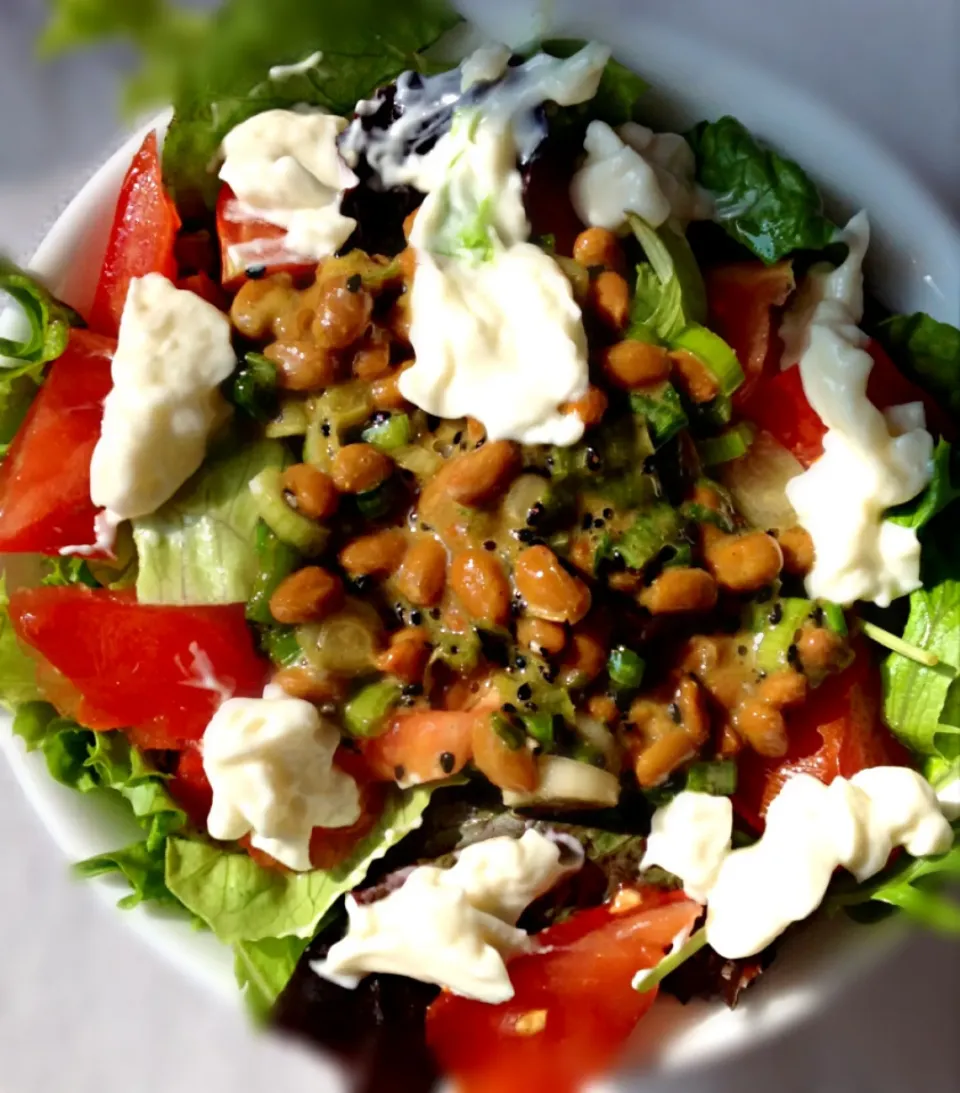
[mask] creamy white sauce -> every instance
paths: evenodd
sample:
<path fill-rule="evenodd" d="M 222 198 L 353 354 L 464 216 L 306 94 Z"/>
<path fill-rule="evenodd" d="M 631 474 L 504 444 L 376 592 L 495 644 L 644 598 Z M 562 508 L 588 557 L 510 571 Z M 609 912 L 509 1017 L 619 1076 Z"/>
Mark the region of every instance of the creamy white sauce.
<path fill-rule="evenodd" d="M 236 219 L 263 220 L 286 229 L 286 250 L 307 260 L 318 261 L 335 253 L 352 234 L 357 221 L 340 213 L 344 192 L 357 184 L 357 178 L 341 159 L 336 140 L 347 124 L 345 119 L 324 113 L 287 110 L 266 110 L 235 127 L 222 142 L 224 160 L 219 176 L 233 190 L 238 202 L 231 214 Z M 241 265 L 264 260 L 256 242 L 239 244 L 231 248 L 231 259 Z"/>
<path fill-rule="evenodd" d="M 636 123 L 628 122 L 615 131 L 606 122 L 595 120 L 589 124 L 584 141 L 586 160 L 571 180 L 570 195 L 574 208 L 583 223 L 618 232 L 627 229 L 626 213 L 634 212 L 656 228 L 672 217 L 682 223 L 710 216 L 710 198 L 695 184 L 695 161 L 692 150 L 682 135 L 667 133 L 658 134 Z"/>
<path fill-rule="evenodd" d="M 659 830 L 659 839 L 649 847 L 643 865 L 658 864 L 681 876 L 690 895 L 707 904 L 707 941 L 721 956 L 732 960 L 758 954 L 791 924 L 806 918 L 820 906 L 836 868 L 844 867 L 862 881 L 883 870 L 894 847 L 904 847 L 914 858 L 943 853 L 953 844 L 953 832 L 931 786 L 918 772 L 903 767 L 878 767 L 862 771 L 849 780 L 838 777 L 829 787 L 803 773 L 789 780 L 767 810 L 765 833 L 753 846 L 731 851 L 732 813 L 702 808 L 700 802 L 676 807 L 677 799 L 654 816 L 654 830 Z M 689 890 L 682 868 L 692 870 L 693 881 Z M 684 850 L 684 841 L 694 849 Z"/>
<path fill-rule="evenodd" d="M 430 866 L 416 867 L 399 888 L 374 903 L 362 904 L 348 896 L 348 934 L 330 949 L 326 960 L 311 965 L 318 974 L 346 986 L 355 986 L 361 976 L 375 972 L 399 974 L 444 987 L 460 995 L 492 1004 L 508 1001 L 514 994 L 505 961 L 529 946 L 527 934 L 514 925 L 527 904 L 554 886 L 571 867 L 562 861 L 560 845 L 529 829 L 521 838 L 499 837 L 463 849 L 453 867 L 445 870 Z"/>
<path fill-rule="evenodd" d="M 478 48 L 465 59 L 460 66 L 461 78 L 461 90 L 466 91 L 476 84 L 494 81 L 500 79 L 506 70 L 511 54 L 510 48 L 501 44 L 491 44 Z"/>
<path fill-rule="evenodd" d="M 269 76 L 271 80 L 278 81 L 307 73 L 321 63 L 323 59 L 323 51 L 315 51 L 299 62 L 287 65 L 272 66 L 269 70 Z"/>
<path fill-rule="evenodd" d="M 311 869 L 309 849 L 311 833 L 315 827 L 346 827 L 357 821 L 360 811 L 358 787 L 352 778 L 332 764 L 341 737 L 335 722 L 322 717 L 312 703 L 288 696 L 278 688 L 269 686 L 261 699 L 230 698 L 219 707 L 206 729 L 202 743 L 203 766 L 213 790 L 213 804 L 206 823 L 211 837 L 220 840 L 236 840 L 250 833 L 251 844 L 297 872 Z"/>
<path fill-rule="evenodd" d="M 824 439 L 824 454 L 804 473 L 787 484 L 787 497 L 814 541 L 815 564 L 805 583 L 810 596 L 847 604 L 859 599 L 883 605 L 920 587 L 920 546 L 915 531 L 884 521 L 883 512 L 918 495 L 931 479 L 933 443 L 916 406 L 880 413 L 866 397 L 867 382 L 873 362 L 865 347 L 867 339 L 857 327 L 863 312 L 862 261 L 870 238 L 866 215 L 861 213 L 850 222 L 842 237 L 851 250 L 844 264 L 830 274 L 818 276 L 813 312 L 799 340 L 795 323 L 790 340 L 799 343 L 801 377 L 806 397 L 828 429 Z"/>
<path fill-rule="evenodd" d="M 644 858 L 641 864 L 642 869 L 656 865 L 683 879 L 685 892 L 698 902 L 705 903 L 720 867 L 731 846 L 733 812 L 730 798 L 701 793 L 683 792 L 654 813 Z"/>
<path fill-rule="evenodd" d="M 105 400 L 101 434 L 91 460 L 91 500 L 106 511 L 96 529 L 102 535 L 121 521 L 153 513 L 201 466 L 209 436 L 230 411 L 218 388 L 236 366 L 227 317 L 192 292 L 179 290 L 158 273 L 132 280 L 121 320 L 117 347 L 112 363 L 113 388 Z"/>
<path fill-rule="evenodd" d="M 960 818 L 960 774 L 936 788 L 937 799 L 944 815 L 950 823 Z"/>

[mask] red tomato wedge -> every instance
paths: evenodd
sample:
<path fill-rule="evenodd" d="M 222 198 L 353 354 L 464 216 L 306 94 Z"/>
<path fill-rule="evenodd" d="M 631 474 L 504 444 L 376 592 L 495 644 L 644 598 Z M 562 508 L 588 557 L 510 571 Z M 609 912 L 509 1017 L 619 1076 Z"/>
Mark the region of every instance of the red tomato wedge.
<path fill-rule="evenodd" d="M 112 336 L 116 336 L 131 280 L 156 271 L 175 281 L 177 272 L 174 250 L 176 235 L 181 225 L 174 203 L 167 194 L 163 185 L 156 132 L 150 131 L 134 158 L 122 185 L 90 315 L 90 329 Z"/>
<path fill-rule="evenodd" d="M 807 400 L 804 392 L 799 366 L 794 366 L 761 380 L 754 393 L 741 407 L 743 413 L 758 426 L 768 432 L 805 467 L 809 467 L 823 452 L 822 441 L 827 429 Z"/>
<path fill-rule="evenodd" d="M 286 245 L 286 229 L 262 220 L 251 219 L 228 186 L 223 186 L 219 195 L 216 210 L 217 231 L 221 253 L 222 284 L 229 292 L 238 289 L 247 276 L 247 269 L 256 266 L 263 266 L 266 273 L 288 272 L 295 276 L 310 273 L 316 269 L 317 263 L 290 251 Z"/>
<path fill-rule="evenodd" d="M 766 759 L 751 751 L 743 753 L 738 764 L 738 788 L 733 800 L 735 810 L 755 831 L 763 830 L 763 818 L 769 805 L 789 778 L 798 773 L 807 773 L 828 784 L 839 776 L 848 778 L 866 768 L 883 765 L 911 765 L 909 754 L 884 725 L 881 716 L 882 690 L 879 670 L 866 647 L 861 644 L 856 647 L 856 659 L 848 669 L 825 680 L 800 707 L 786 714 L 790 745 L 787 756 L 782 759 Z"/>
<path fill-rule="evenodd" d="M 95 510 L 90 498 L 90 460 L 99 436 L 105 398 L 111 387 L 111 361 L 116 343 L 111 339 L 83 330 L 73 330 L 65 353 L 51 366 L 44 383 L 25 418 L 0 469 L 0 550 L 8 552 L 35 552 L 56 555 L 62 547 L 93 543 Z"/>
<path fill-rule="evenodd" d="M 459 1093 L 576 1093 L 589 1078 L 611 1067 L 637 1023 L 655 1001 L 656 989 L 640 994 L 630 986 L 637 971 L 655 966 L 679 934 L 690 929 L 702 909 L 681 893 L 644 889 L 623 891 L 612 903 L 576 914 L 566 922 L 536 934 L 537 950 L 512 959 L 508 967 L 516 995 L 509 1002 L 494 1006 L 443 993 L 427 1011 L 427 1039 L 443 1070 L 454 1080 Z"/>
<path fill-rule="evenodd" d="M 383 780 L 411 780 L 422 782 L 438 780 L 460 771 L 471 758 L 474 722 L 483 715 L 473 711 L 423 710 L 396 713 L 384 733 L 362 744 L 364 758 L 375 776 Z"/>
<path fill-rule="evenodd" d="M 36 651 L 74 687 L 80 696 L 73 714 L 84 725 L 97 730 L 128 728 L 135 743 L 141 747 L 178 749 L 186 743 L 200 739 L 215 709 L 227 694 L 250 697 L 261 694 L 270 666 L 256 653 L 241 605 L 181 607 L 137 604 L 131 595 L 75 586 L 22 589 L 11 595 L 9 613 L 19 639 Z"/>
<path fill-rule="evenodd" d="M 744 371 L 744 382 L 734 396 L 734 405 L 741 406 L 748 401 L 761 377 L 775 367 L 774 359 L 780 344 L 775 331 L 773 309 L 783 305 L 794 290 L 795 282 L 791 262 L 783 262 L 768 267 L 759 262 L 743 262 L 712 268 L 705 273 L 710 325 L 733 349 Z"/>

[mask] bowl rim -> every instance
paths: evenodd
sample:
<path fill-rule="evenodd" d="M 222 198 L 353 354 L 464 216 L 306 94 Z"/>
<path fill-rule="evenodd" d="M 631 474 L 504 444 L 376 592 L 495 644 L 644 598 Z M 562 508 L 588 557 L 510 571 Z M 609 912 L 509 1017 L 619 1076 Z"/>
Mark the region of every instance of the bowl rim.
<path fill-rule="evenodd" d="M 888 206 L 880 221 L 906 241 L 911 224 L 921 223 L 912 273 L 925 282 L 927 309 L 950 322 L 960 321 L 960 288 L 950 296 L 953 280 L 960 286 L 960 231 L 955 221 L 912 172 L 878 142 L 837 111 L 767 69 L 645 19 L 643 52 L 663 58 L 662 68 L 692 68 L 689 56 L 709 50 L 710 64 L 725 71 L 704 99 L 725 103 L 732 98 L 742 105 L 732 108 L 748 125 L 797 157 L 818 181 L 849 207 L 860 188 L 855 182 L 839 183 L 825 167 L 839 153 L 857 163 L 856 175 L 872 181 L 863 189 L 877 194 L 877 175 L 884 175 L 888 192 L 899 191 L 902 208 L 891 213 L 891 199 L 867 198 L 868 207 Z M 645 1051 L 643 1075 L 686 1075 L 769 1041 L 809 1018 L 856 976 L 882 959 L 903 935 L 897 924 L 872 929 L 836 922 L 807 929 L 803 941 L 778 961 L 777 974 L 758 983 L 734 1012 L 717 1003 L 691 1004 L 677 1019 L 677 1006 L 659 1004 L 641 1026 L 654 1041 L 669 1028 L 669 1040 Z M 98 804 L 52 781 L 39 754 L 28 754 L 10 732 L 11 716 L 0 716 L 0 746 L 34 811 L 65 855 L 73 860 L 106 850 L 103 828 L 93 820 Z M 35 252 L 29 267 L 49 279 L 58 292 L 90 224 L 113 198 L 132 155 L 148 130 L 165 128 L 171 113 L 166 111 L 132 135 L 93 174 L 61 212 Z M 231 949 L 208 934 L 195 932 L 181 919 L 143 905 L 121 917 L 155 952 L 196 982 L 236 1007 L 241 996 L 233 981 Z M 766 102 L 759 114 L 768 118 L 785 109 L 789 125 L 775 133 L 755 120 L 757 109 L 742 106 L 762 85 Z M 99 897 L 114 903 L 126 891 L 122 883 L 108 877 L 92 882 Z M 946 290 L 919 269 L 930 258 L 947 276 Z M 657 65 L 645 62 L 643 70 L 654 75 Z M 796 983 L 791 987 L 788 965 L 793 966 Z"/>

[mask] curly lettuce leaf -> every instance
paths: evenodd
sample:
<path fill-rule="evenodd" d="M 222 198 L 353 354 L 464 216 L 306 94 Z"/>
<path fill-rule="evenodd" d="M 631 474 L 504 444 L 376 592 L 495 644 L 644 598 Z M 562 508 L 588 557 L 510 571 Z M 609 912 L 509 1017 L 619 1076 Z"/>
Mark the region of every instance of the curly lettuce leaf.
<path fill-rule="evenodd" d="M 220 604 L 245 602 L 252 594 L 259 569 L 256 541 L 258 514 L 248 485 L 252 478 L 265 469 L 282 467 L 286 459 L 284 446 L 278 441 L 264 440 L 211 459 L 156 513 L 133 521 L 133 533 L 138 555 L 137 598 L 140 603 L 169 604 Z"/>
<path fill-rule="evenodd" d="M 351 857 L 335 868 L 294 874 L 261 867 L 247 854 L 230 851 L 208 843 L 173 837 L 167 841 L 165 882 L 172 893 L 225 943 L 258 942 L 266 938 L 311 937 L 325 914 L 339 897 L 358 885 L 374 862 L 420 824 L 434 787 L 424 786 L 393 795 L 373 831 L 360 842 Z"/>
<path fill-rule="evenodd" d="M 109 852 L 84 860 L 73 867 L 76 876 L 86 879 L 117 873 L 125 879 L 132 891 L 117 903 L 121 909 L 128 910 L 146 902 L 165 907 L 180 908 L 182 904 L 169 892 L 164 879 L 165 845 L 151 848 L 146 841 L 140 841 L 115 851 Z"/>
<path fill-rule="evenodd" d="M 697 181 L 712 194 L 715 204 L 715 219 L 733 238 L 747 247 L 767 264 L 772 264 L 796 250 L 821 250 L 831 242 L 836 228 L 823 213 L 820 194 L 811 180 L 797 164 L 763 145 L 735 118 L 726 115 L 715 122 L 702 122 L 688 135 L 697 163 Z"/>
<path fill-rule="evenodd" d="M 615 127 L 635 119 L 637 102 L 649 88 L 648 82 L 619 61 L 611 58 L 604 69 L 596 95 L 590 102 L 570 108 L 558 108 L 558 113 L 565 118 L 582 121 L 584 128 L 589 120 L 600 119 Z M 572 56 L 589 43 L 585 39 L 546 39 L 534 49 L 525 51 L 528 56 L 539 50 L 555 57 L 566 58 Z"/>
<path fill-rule="evenodd" d="M 40 695 L 36 682 L 36 661 L 24 651 L 15 634 L 7 610 L 9 601 L 6 591 L 5 578 L 0 574 L 0 704 L 12 710 L 24 703 L 39 699 Z"/>
<path fill-rule="evenodd" d="M 234 967 L 236 979 L 249 1009 L 258 1020 L 266 1020 L 277 999 L 292 977 L 300 958 L 308 945 L 308 939 L 289 936 L 281 938 L 267 938 L 257 941 L 241 941 L 234 944 Z"/>
<path fill-rule="evenodd" d="M 83 325 L 83 321 L 75 311 L 55 298 L 41 282 L 4 257 L 0 255 L 0 293 L 6 293 L 18 304 L 26 321 L 23 335 L 0 336 L 0 357 L 11 358 L 3 372 L 5 379 L 29 373 L 38 376 L 36 366 L 41 366 L 58 358 L 66 347 L 71 326 Z"/>
<path fill-rule="evenodd" d="M 938 655 L 940 663 L 930 667 L 897 653 L 892 653 L 883 664 L 884 714 L 888 725 L 904 744 L 921 756 L 941 756 L 959 730 L 945 719 L 953 719 L 951 694 L 957 695 L 955 681 L 960 670 L 960 569 L 955 558 L 951 513 L 946 513 L 928 526 L 923 536 L 922 577 L 925 586 L 911 594 L 908 619 L 902 637 L 906 643 Z"/>
<path fill-rule="evenodd" d="M 940 322 L 920 312 L 909 315 L 896 315 L 881 323 L 878 330 L 878 337 L 898 366 L 905 374 L 934 395 L 940 405 L 953 417 L 960 418 L 960 329 L 949 324 Z"/>

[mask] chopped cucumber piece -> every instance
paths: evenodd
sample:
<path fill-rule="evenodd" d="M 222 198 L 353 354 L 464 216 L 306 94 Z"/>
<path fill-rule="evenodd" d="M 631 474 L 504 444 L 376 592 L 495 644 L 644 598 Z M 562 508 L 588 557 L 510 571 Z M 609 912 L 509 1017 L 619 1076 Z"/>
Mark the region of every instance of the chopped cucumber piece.
<path fill-rule="evenodd" d="M 266 423 L 265 433 L 268 438 L 282 439 L 287 437 L 304 435 L 308 429 L 310 418 L 307 408 L 306 400 L 301 397 L 288 397 L 282 401 L 276 414 Z"/>
<path fill-rule="evenodd" d="M 294 511 L 286 502 L 281 482 L 281 469 L 273 467 L 263 470 L 248 484 L 259 516 L 270 528 L 280 541 L 296 549 L 306 556 L 312 556 L 320 553 L 326 545 L 329 535 L 328 529 Z"/>
<path fill-rule="evenodd" d="M 277 369 L 275 364 L 259 352 L 248 352 L 245 357 L 245 363 L 234 376 L 231 393 L 234 404 L 247 415 L 257 421 L 264 422 L 268 421 L 276 411 L 277 397 Z"/>
<path fill-rule="evenodd" d="M 365 685 L 343 707 L 343 719 L 345 728 L 352 736 L 366 738 L 378 735 L 385 727 L 384 722 L 388 714 L 398 703 L 402 695 L 402 686 L 394 680 L 383 679 Z"/>
<path fill-rule="evenodd" d="M 703 465 L 709 467 L 732 461 L 746 454 L 753 442 L 756 430 L 749 422 L 742 422 L 718 436 L 702 440 L 698 445 L 698 454 Z"/>
<path fill-rule="evenodd" d="M 814 604 L 810 600 L 798 598 L 780 598 L 761 603 L 752 603 L 746 611 L 746 628 L 755 632 L 754 644 L 757 668 L 770 673 L 784 669 L 791 663 L 791 652 L 797 633 L 814 610 Z"/>
<path fill-rule="evenodd" d="M 722 394 L 729 396 L 742 384 L 744 377 L 742 368 L 733 350 L 724 340 L 704 326 L 694 323 L 670 339 L 670 348 L 688 352 L 698 359 L 714 376 L 718 382 Z"/>

